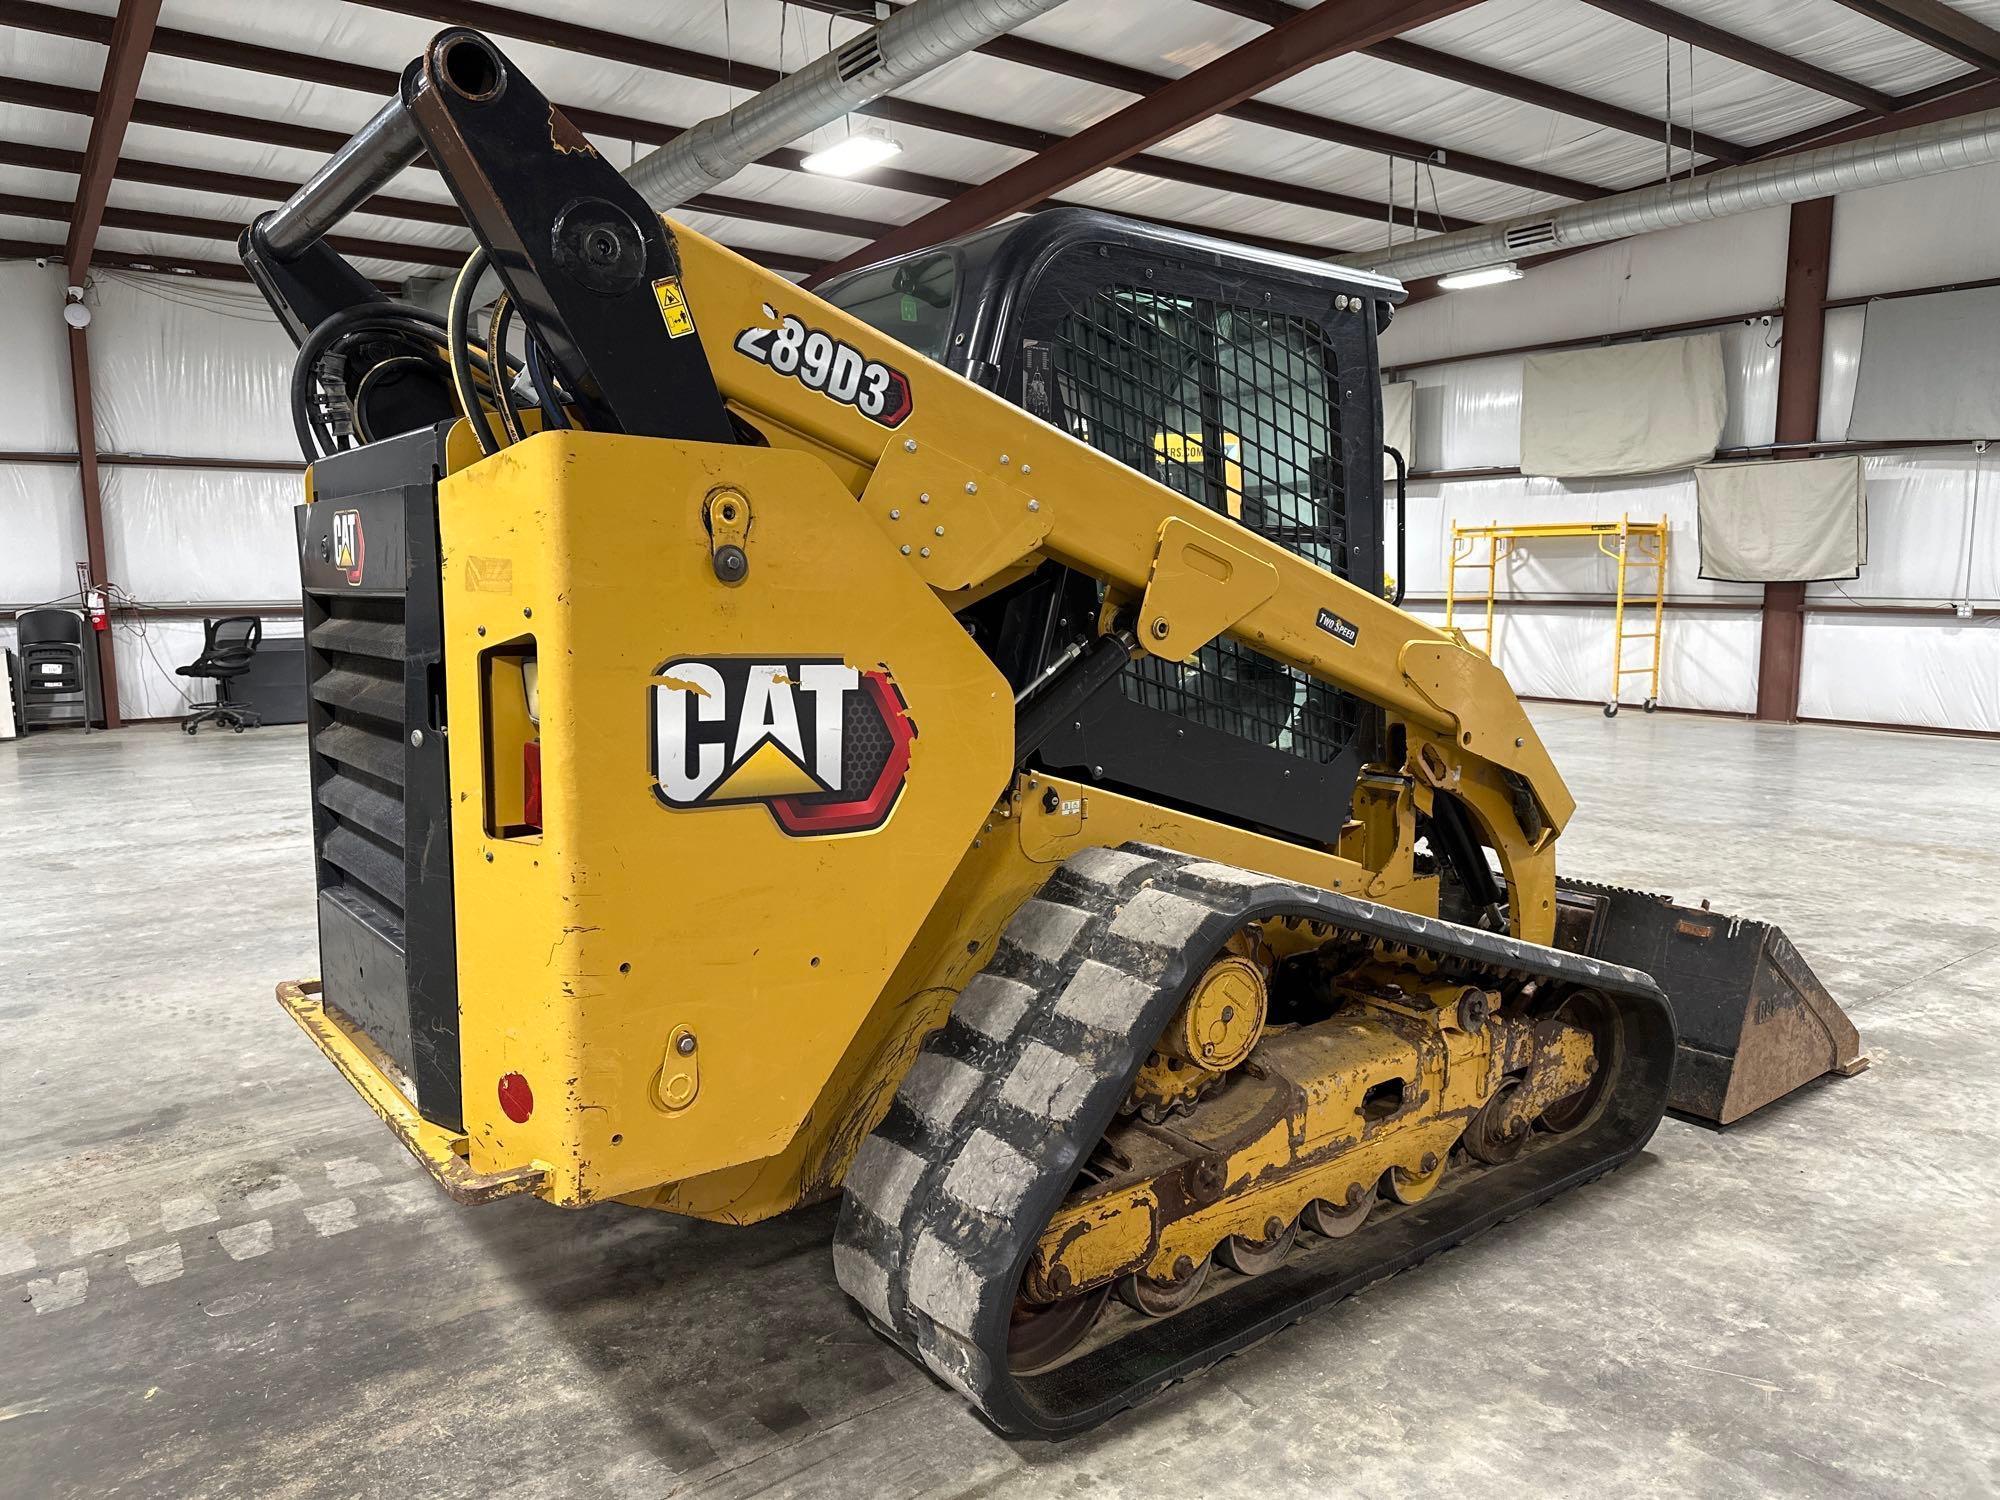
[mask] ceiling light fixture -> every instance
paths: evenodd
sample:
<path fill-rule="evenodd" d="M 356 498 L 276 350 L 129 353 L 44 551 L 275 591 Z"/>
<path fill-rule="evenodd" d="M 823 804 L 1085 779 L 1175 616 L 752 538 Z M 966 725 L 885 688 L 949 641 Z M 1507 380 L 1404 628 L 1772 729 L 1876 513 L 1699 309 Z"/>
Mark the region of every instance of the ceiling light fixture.
<path fill-rule="evenodd" d="M 900 153 L 901 144 L 880 130 L 869 129 L 850 134 L 831 145 L 806 156 L 801 163 L 806 171 L 837 177 L 851 177 Z"/>
<path fill-rule="evenodd" d="M 1438 284 L 1439 290 L 1450 291 L 1470 289 L 1519 280 L 1523 273 L 1513 262 L 1451 273 L 1439 277 Z"/>

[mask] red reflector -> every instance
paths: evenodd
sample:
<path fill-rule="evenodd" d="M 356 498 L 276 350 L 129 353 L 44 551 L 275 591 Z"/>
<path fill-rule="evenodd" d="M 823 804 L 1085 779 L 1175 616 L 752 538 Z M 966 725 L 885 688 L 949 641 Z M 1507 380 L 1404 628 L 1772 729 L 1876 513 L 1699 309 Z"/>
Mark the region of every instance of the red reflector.
<path fill-rule="evenodd" d="M 523 820 L 532 830 L 540 832 L 542 824 L 542 784 L 539 740 L 529 740 L 523 744 L 523 769 L 524 779 Z"/>
<path fill-rule="evenodd" d="M 527 1080 L 520 1073 L 508 1073 L 498 1083 L 498 1098 L 502 1109 L 509 1119 L 516 1123 L 525 1123 L 533 1111 L 533 1095 Z"/>

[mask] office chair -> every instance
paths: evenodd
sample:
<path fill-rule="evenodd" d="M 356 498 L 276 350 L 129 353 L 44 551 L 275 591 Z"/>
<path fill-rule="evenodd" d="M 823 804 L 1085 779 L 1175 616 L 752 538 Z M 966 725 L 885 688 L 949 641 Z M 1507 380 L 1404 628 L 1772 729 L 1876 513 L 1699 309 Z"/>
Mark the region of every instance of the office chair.
<path fill-rule="evenodd" d="M 238 733 L 262 723 L 256 710 L 234 704 L 230 691 L 231 682 L 246 673 L 261 641 L 262 620 L 255 616 L 235 616 L 204 620 L 204 648 L 194 662 L 175 668 L 178 675 L 215 681 L 217 698 L 212 704 L 199 706 L 182 721 L 184 732 L 193 736 L 202 722 L 211 721 L 231 728 Z"/>

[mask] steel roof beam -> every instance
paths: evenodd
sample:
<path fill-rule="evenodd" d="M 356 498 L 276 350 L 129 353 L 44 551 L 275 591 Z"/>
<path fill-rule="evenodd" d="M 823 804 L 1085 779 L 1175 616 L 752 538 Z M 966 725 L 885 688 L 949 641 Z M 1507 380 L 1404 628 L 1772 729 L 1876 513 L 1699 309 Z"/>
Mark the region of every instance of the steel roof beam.
<path fill-rule="evenodd" d="M 1363 49 L 1363 55 L 1494 94 L 1657 142 L 1666 140 L 1668 124 L 1645 114 L 1416 43 L 1397 37 Z M 1733 163 L 1749 160 L 1755 153 L 1751 148 L 1708 134 L 1693 134 L 1684 127 L 1674 126 L 1674 146 Z M 1205 5 L 1244 18 L 1275 26 L 1298 10 L 1289 0 L 1199 0 Z"/>
<path fill-rule="evenodd" d="M 245 282 L 250 278 L 240 263 L 115 251 L 100 248 L 93 254 L 93 265 L 102 268 Z M 53 243 L 0 238 L 0 260 L 31 259 L 62 260 L 63 246 Z M 75 455 L 62 455 L 61 462 L 75 462 Z M 394 284 L 379 284 L 386 290 L 395 291 Z"/>
<path fill-rule="evenodd" d="M 282 78 L 348 89 L 381 100 L 399 88 L 399 72 L 170 28 L 159 28 L 154 35 L 154 50 L 165 55 Z M 88 41 L 106 41 L 110 18 L 28 0 L 0 0 L 0 24 Z M 665 144 L 682 133 L 684 127 L 570 105 L 560 106 L 573 123 L 589 133 L 651 145 Z M 895 169 L 877 169 L 853 179 L 924 196 L 948 198 L 967 186 L 952 179 Z M 774 152 L 759 163 L 784 170 L 803 171 L 803 151 Z"/>
<path fill-rule="evenodd" d="M 197 216 L 106 206 L 102 221 L 105 227 L 217 240 L 233 245 L 242 229 L 240 224 Z M 340 255 L 455 269 L 463 265 L 467 252 L 449 247 L 388 242 L 349 236 L 329 235 L 324 241 Z M 0 192 L 0 215 L 60 221 L 68 217 L 68 206 L 56 200 Z M 745 247 L 732 247 L 739 253 L 772 269 L 810 274 L 825 264 L 816 257 Z"/>
<path fill-rule="evenodd" d="M 116 165 L 116 180 L 278 202 L 284 202 L 300 184 L 217 169 L 121 157 Z M 892 227 L 877 221 L 714 195 L 700 195 L 682 208 L 729 218 L 780 225 L 851 238 L 867 239 Z M 376 216 L 459 227 L 464 227 L 464 214 L 452 203 L 381 194 L 367 200 L 357 211 Z M 80 170 L 82 154 L 59 148 L 0 140 L 0 164 L 71 173 Z"/>
<path fill-rule="evenodd" d="M 163 28 L 153 37 L 156 52 L 221 66 L 353 90 L 382 99 L 396 90 L 398 73 L 329 58 L 311 58 L 276 48 Z M 1194 186 L 1277 200 L 1312 210 L 1371 220 L 1389 211 L 1373 200 L 1291 184 L 1272 184 L 1263 178 L 1150 155 L 1142 164 L 1128 161 L 1128 168 Z M 83 40 L 102 40 L 109 18 L 29 0 L 0 0 L 0 23 Z M 591 133 L 660 147 L 683 131 L 683 127 L 563 104 L 557 107 L 577 126 Z M 851 180 L 933 198 L 956 198 L 973 187 L 971 183 L 891 167 L 859 173 Z M 619 42 L 608 32 L 522 15 L 518 32 L 535 32 L 523 40 L 541 40 L 544 29 L 556 36 L 572 36 L 581 32 Z M 469 14 L 485 20 L 493 14 L 515 16 L 495 6 L 461 6 L 455 3 L 411 7 L 429 14 Z M 792 172 L 804 172 L 805 153 L 787 148 L 763 157 L 758 164 Z M 1038 129 L 1013 139 L 1027 150 L 1040 150 L 1063 139 Z M 181 106 L 150 106 L 141 100 L 139 124 L 165 124 L 160 112 Z M 306 134 L 334 137 L 334 132 L 313 132 L 303 126 L 289 126 L 295 136 L 271 143 L 286 146 L 306 145 Z M 1431 227 L 1430 216 L 1402 209 L 1403 222 Z M 1435 228 L 1465 228 L 1473 221 L 1447 216 Z M 661 46 L 624 37 L 623 50 Z M 682 48 L 663 48 L 673 58 L 702 58 L 702 54 L 682 54 Z M 332 146 L 309 145 L 312 150 L 334 150 L 343 138 L 335 138 Z M 403 5 L 379 0 L 386 10 L 405 10 Z M 767 70 L 751 70 L 756 76 L 777 75 Z M 666 60 L 645 66 L 667 66 Z M 721 64 L 708 57 L 703 64 Z M 197 109 L 194 117 L 211 113 Z M 855 238 L 875 238 L 873 232 Z M 359 0 L 374 5 L 378 0 Z"/>
<path fill-rule="evenodd" d="M 2000 75 L 2000 32 L 1937 0 L 1840 0 L 1846 7 L 1990 75 Z"/>
<path fill-rule="evenodd" d="M 82 285 L 86 276 L 117 159 L 134 104 L 159 13 L 161 0 L 121 0 L 116 17 L 105 17 L 108 50 L 87 145 L 65 247 L 65 257 L 71 285 Z"/>
<path fill-rule="evenodd" d="M 1123 164 L 1153 144 L 1306 69 L 1409 27 L 1464 9 L 1476 0 L 1328 0 L 1263 34 L 844 259 L 817 279 L 969 233 L 1029 207 L 1101 170 Z"/>
<path fill-rule="evenodd" d="M 1886 115 L 1864 109 L 1802 130 L 1758 146 L 1756 154 L 1758 158 L 1782 156 L 1813 147 L 1838 144 L 2000 107 L 2000 81 L 1989 80 L 1976 73 L 1967 73 L 1897 99 L 1897 108 Z"/>
<path fill-rule="evenodd" d="M 354 0 L 357 4 L 452 25 L 464 25 L 507 37 L 755 91 L 768 87 L 784 76 L 774 69 L 724 59 L 661 43 L 472 0 Z M 1126 154 L 1120 166 L 1141 175 L 1296 205 L 1343 216 L 1371 219 L 1388 215 L 1389 206 L 1367 199 L 1140 152 Z M 877 99 L 855 112 L 890 122 L 1042 155 L 1075 138 L 973 114 L 922 104 L 890 95 Z M 1406 209 L 1399 211 L 1400 221 L 1416 226 L 1423 218 Z M 861 173 L 852 180 L 887 184 L 880 174 Z M 962 184 L 954 191 L 935 195 L 949 199 L 964 196 Z M 1464 226 L 1474 221 L 1445 219 L 1443 227 Z M 562 106 L 581 125 L 583 118 Z"/>
<path fill-rule="evenodd" d="M 1653 0 L 1585 0 L 1596 9 L 1754 69 L 1876 113 L 1888 113 L 1897 106 L 1893 97 L 1774 49 L 1709 24 Z"/>
<path fill-rule="evenodd" d="M 1606 194 L 1612 190 L 1587 181 L 1512 163 L 1251 98 L 1218 113 L 1224 117 L 1370 152 L 1423 160 L 1441 159 L 1442 170 L 1581 201 Z M 976 49 L 979 54 L 1141 96 L 1148 95 L 1172 81 L 1172 77 L 1014 35 L 1000 37 Z M 853 11 L 841 0 L 798 0 L 800 7 L 852 18 Z"/>
<path fill-rule="evenodd" d="M 1667 140 L 1668 128 L 1666 122 L 1632 110 L 1397 38 L 1367 49 L 1369 57 L 1639 137 L 1655 144 Z M 1756 149 L 1725 138 L 1677 125 L 1671 127 L 1675 147 L 1735 164 L 1752 159 Z"/>
<path fill-rule="evenodd" d="M 337 131 L 141 100 L 135 105 L 133 122 L 217 138 L 288 147 L 326 155 L 339 148 L 347 138 Z M 725 217 L 844 233 L 871 240 L 895 226 L 718 195 L 703 195 L 686 205 Z M 0 75 L 0 101 L 63 113 L 89 115 L 95 106 L 93 92 Z M 1124 216 L 1169 227 L 1190 228 L 1223 240 L 1312 259 L 1336 258 L 1353 252 L 1310 242 L 1239 233 L 1129 212 Z M 422 200 L 381 197 L 373 200 L 385 216 L 462 224 L 462 216 L 451 210 L 440 220 L 407 209 Z M 120 162 L 120 180 L 155 181 L 177 186 L 164 173 L 188 170 L 126 159 Z M 53 148 L 0 145 L 0 161 L 67 171 L 27 157 Z M 1052 198 L 1038 208 L 1068 206 Z M 832 228 L 835 219 L 855 230 Z M 431 164 L 422 158 L 416 165 L 428 170 Z M 853 233 L 866 223 L 867 234 Z M 954 184 L 963 191 L 971 184 Z"/>

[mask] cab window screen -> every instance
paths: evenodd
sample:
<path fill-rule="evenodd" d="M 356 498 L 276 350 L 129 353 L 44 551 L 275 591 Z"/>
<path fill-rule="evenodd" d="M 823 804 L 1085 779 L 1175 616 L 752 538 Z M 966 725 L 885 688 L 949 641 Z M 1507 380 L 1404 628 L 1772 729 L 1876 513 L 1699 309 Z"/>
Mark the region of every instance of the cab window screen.
<path fill-rule="evenodd" d="M 956 292 L 956 263 L 952 255 L 940 254 L 864 271 L 831 292 L 830 300 L 843 311 L 931 359 L 942 361 L 948 347 Z"/>
<path fill-rule="evenodd" d="M 1071 302 L 1054 341 L 1053 363 L 1063 422 L 1083 441 L 1322 567 L 1346 576 L 1345 509 L 1336 352 L 1317 324 L 1302 317 L 1134 286 L 1099 287 Z M 1315 761 L 1331 760 L 1355 732 L 1356 706 L 1351 698 L 1233 640 L 1223 637 L 1183 664 L 1145 657 L 1119 679 L 1128 699 Z"/>
<path fill-rule="evenodd" d="M 1054 356 L 1063 405 L 1076 436 L 1325 568 L 1342 572 L 1345 511 L 1335 353 L 1319 327 L 1308 319 L 1131 287 L 1102 288 L 1064 319 Z"/>

